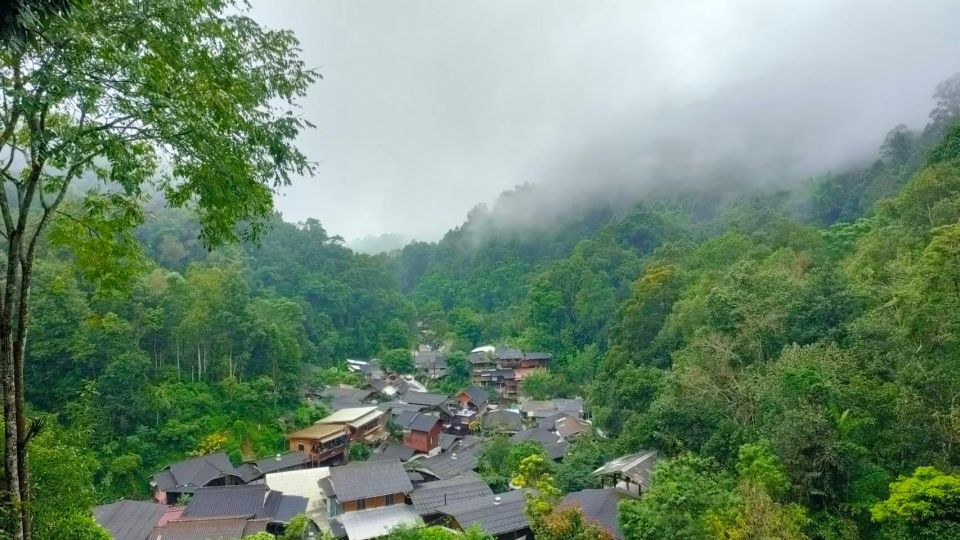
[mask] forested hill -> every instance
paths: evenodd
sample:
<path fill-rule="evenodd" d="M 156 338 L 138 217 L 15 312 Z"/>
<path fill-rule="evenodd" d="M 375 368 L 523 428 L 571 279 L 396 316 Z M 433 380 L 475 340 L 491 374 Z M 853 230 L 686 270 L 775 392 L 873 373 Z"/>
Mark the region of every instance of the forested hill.
<path fill-rule="evenodd" d="M 960 127 L 949 128 L 960 113 L 960 77 L 941 85 L 930 124 L 920 131 L 893 128 L 869 167 L 818 178 L 781 192 L 718 193 L 720 185 L 614 204 L 583 201 L 550 211 L 535 205 L 541 186 L 518 187 L 491 210 L 479 208 L 438 243 L 413 243 L 390 255 L 356 254 L 314 220 L 295 225 L 276 218 L 259 242 L 206 251 L 199 242 L 198 220 L 186 211 L 146 208 L 148 218 L 136 235 L 146 254 L 136 272 L 117 272 L 112 280 L 125 286 L 101 289 L 78 273 L 71 255 L 45 244 L 36 268 L 25 377 L 31 415 L 47 419 L 31 451 L 36 522 L 50 525 L 65 516 L 83 515 L 94 502 L 145 496 L 149 474 L 186 455 L 224 448 L 236 462 L 283 449 L 283 433 L 306 425 L 326 412 L 301 400 L 304 389 L 346 376 L 332 367 L 349 357 L 370 357 L 410 347 L 425 338 L 464 352 L 481 343 L 498 342 L 555 354 L 554 370 L 524 384 L 531 396 L 584 396 L 595 424 L 609 440 L 573 446 L 558 481 L 565 490 L 589 487 L 587 471 L 611 456 L 654 447 L 667 457 L 651 492 L 622 510 L 624 528 L 632 538 L 705 538 L 710 531 L 733 531 L 729 538 L 765 538 L 772 529 L 786 537 L 859 538 L 881 532 L 912 538 L 959 528 L 954 517 L 878 503 L 890 497 L 890 482 L 925 465 L 948 471 L 960 465 L 954 444 L 960 442 L 955 396 L 960 395 L 960 317 Z M 956 480 L 927 469 L 918 485 Z"/>
<path fill-rule="evenodd" d="M 495 234 L 497 220 L 510 221 L 508 212 L 480 211 L 436 244 L 412 243 L 395 257 L 397 276 L 433 336 L 449 337 L 459 351 L 493 340 L 556 353 L 555 371 L 526 386 L 534 396 L 582 395 L 588 398 L 594 422 L 613 442 L 580 463 L 582 475 L 605 458 L 653 447 L 676 459 L 662 466 L 653 491 L 620 513 L 630 538 L 705 538 L 710 531 L 732 531 L 728 537 L 838 538 L 883 537 L 940 538 L 958 534 L 945 494 L 926 493 L 927 486 L 952 485 L 960 478 L 939 475 L 959 466 L 956 396 L 960 394 L 960 365 L 956 363 L 960 320 L 960 127 L 956 127 L 958 77 L 940 85 L 930 123 L 920 132 L 897 126 L 886 136 L 876 161 L 866 168 L 818 178 L 803 187 L 779 193 L 745 193 L 726 201 L 706 191 L 648 200 L 626 211 L 601 205 L 550 222 L 550 227 L 527 226 L 525 233 Z M 917 476 L 891 496 L 891 482 L 924 466 Z M 769 467 L 764 478 L 755 477 L 756 455 Z M 933 497 L 926 511 L 909 503 Z"/>

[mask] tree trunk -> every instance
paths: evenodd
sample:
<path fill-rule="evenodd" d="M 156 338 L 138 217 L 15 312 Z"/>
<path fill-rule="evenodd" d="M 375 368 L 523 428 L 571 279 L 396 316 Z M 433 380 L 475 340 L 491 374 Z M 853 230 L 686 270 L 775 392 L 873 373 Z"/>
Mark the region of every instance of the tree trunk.
<path fill-rule="evenodd" d="M 21 238 L 18 231 L 13 230 L 7 243 L 7 269 L 0 316 L 0 370 L 2 370 L 2 382 L 4 430 L 4 466 L 7 492 L 4 497 L 11 513 L 11 537 L 15 540 L 23 540 L 22 514 L 24 510 L 21 499 L 19 452 L 20 442 L 16 394 L 16 375 L 14 367 L 13 326 L 13 309 L 17 293 L 19 258 L 21 246 Z"/>
<path fill-rule="evenodd" d="M 24 538 L 29 539 L 32 535 L 29 483 L 29 473 L 27 459 L 27 449 L 34 430 L 27 428 L 25 413 L 25 393 L 24 366 L 25 350 L 29 320 L 29 299 L 31 291 L 32 276 L 33 250 L 32 245 L 26 251 L 26 256 L 21 258 L 21 265 L 16 334 L 13 355 L 17 429 L 19 438 L 18 445 L 18 471 L 20 483 L 20 492 L 21 504 L 25 510 L 21 514 L 23 533 Z"/>

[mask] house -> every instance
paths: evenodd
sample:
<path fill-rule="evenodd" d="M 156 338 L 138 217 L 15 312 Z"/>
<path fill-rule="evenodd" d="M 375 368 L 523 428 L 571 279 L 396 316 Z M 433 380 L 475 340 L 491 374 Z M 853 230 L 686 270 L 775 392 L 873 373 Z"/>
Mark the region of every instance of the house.
<path fill-rule="evenodd" d="M 415 487 L 409 496 L 416 511 L 427 523 L 437 523 L 438 509 L 453 503 L 480 497 L 491 497 L 493 493 L 488 484 L 474 472 L 468 472 L 450 479 L 424 483 Z"/>
<path fill-rule="evenodd" d="M 192 494 L 199 488 L 211 486 L 240 485 L 244 483 L 224 452 L 217 453 L 198 457 L 172 464 L 154 474 L 150 482 L 153 492 L 153 497 L 156 502 L 163 504 L 175 504 L 182 494 Z"/>
<path fill-rule="evenodd" d="M 236 468 L 237 473 L 246 484 L 258 482 L 262 482 L 265 475 L 276 472 L 301 469 L 311 467 L 314 465 L 309 455 L 303 451 L 296 450 L 278 454 L 253 461 L 248 461 Z"/>
<path fill-rule="evenodd" d="M 582 434 L 591 432 L 592 426 L 584 420 L 571 416 L 565 416 L 555 420 L 553 429 L 562 437 L 566 440 L 571 440 Z"/>
<path fill-rule="evenodd" d="M 519 386 L 523 378 L 537 369 L 547 368 L 551 364 L 552 358 L 551 354 L 538 352 L 526 353 L 516 348 L 499 346 L 484 346 L 473 349 L 468 356 L 471 372 L 471 384 L 496 389 L 503 398 L 515 400 L 519 397 Z"/>
<path fill-rule="evenodd" d="M 206 487 L 197 489 L 180 517 L 156 528 L 149 538 L 159 540 L 185 540 L 199 538 L 231 539 L 240 538 L 264 531 L 274 534 L 282 534 L 288 522 L 295 516 L 305 513 L 308 500 L 303 497 L 284 494 L 278 491 L 270 491 L 264 483 L 259 485 Z"/>
<path fill-rule="evenodd" d="M 429 379 L 434 380 L 444 377 L 448 374 L 449 369 L 446 358 L 442 353 L 438 351 L 419 350 L 415 353 L 414 362 L 415 366 L 418 371 L 425 374 Z"/>
<path fill-rule="evenodd" d="M 440 408 L 449 399 L 447 395 L 409 390 L 399 398 L 399 401 L 409 404 L 422 406 L 429 408 Z"/>
<path fill-rule="evenodd" d="M 324 389 L 320 394 L 333 412 L 347 408 L 360 407 L 372 403 L 376 395 L 375 391 L 369 388 L 359 389 L 347 386 L 338 386 Z"/>
<path fill-rule="evenodd" d="M 557 433 L 540 427 L 523 430 L 518 432 L 511 437 L 510 441 L 514 443 L 530 440 L 538 442 L 542 444 L 548 456 L 555 461 L 562 459 L 569 448 L 570 443 L 565 440 Z"/>
<path fill-rule="evenodd" d="M 418 413 L 404 413 L 398 416 L 396 423 L 403 431 L 403 444 L 414 451 L 433 456 L 440 453 L 441 421 L 438 417 L 417 412 Z"/>
<path fill-rule="evenodd" d="M 520 409 L 525 418 L 529 419 L 544 418 L 556 414 L 556 406 L 554 400 L 525 400 L 520 403 Z"/>
<path fill-rule="evenodd" d="M 498 540 L 513 540 L 532 536 L 528 519 L 525 511 L 526 501 L 522 490 L 516 490 L 501 494 L 473 498 L 459 501 L 440 507 L 437 512 L 449 517 L 451 527 L 461 530 L 466 530 L 475 524 Z"/>
<path fill-rule="evenodd" d="M 479 387 L 474 385 L 463 390 L 454 396 L 451 414 L 451 429 L 458 433 L 470 433 L 469 425 L 472 422 L 479 419 L 485 412 L 489 402 L 489 395 L 486 391 Z"/>
<path fill-rule="evenodd" d="M 376 360 L 363 360 L 347 359 L 346 361 L 348 370 L 352 372 L 363 374 L 368 379 L 382 378 L 384 375 L 383 371 Z"/>
<path fill-rule="evenodd" d="M 555 409 L 558 413 L 562 413 L 579 419 L 585 418 L 585 410 L 584 401 L 581 399 L 567 399 L 559 398 L 554 400 Z"/>
<path fill-rule="evenodd" d="M 459 441 L 454 445 L 449 450 L 428 458 L 411 460 L 408 465 L 412 469 L 436 479 L 449 479 L 476 469 L 479 462 L 479 456 L 483 447 L 479 438 L 469 437 Z"/>
<path fill-rule="evenodd" d="M 523 429 L 522 415 L 516 411 L 508 409 L 497 409 L 486 413 L 481 421 L 482 426 L 485 431 L 489 433 L 498 432 L 515 433 Z"/>
<path fill-rule="evenodd" d="M 618 506 L 621 500 L 633 497 L 625 491 L 607 488 L 609 489 L 588 489 L 567 494 L 561 502 L 560 508 L 574 506 L 580 508 L 585 520 L 602 528 L 613 540 L 625 540 L 625 537 L 619 526 L 618 515 Z"/>
<path fill-rule="evenodd" d="M 289 450 L 294 451 L 305 452 L 309 457 L 312 465 L 335 464 L 346 461 L 346 455 L 349 439 L 347 428 L 338 424 L 324 424 L 316 423 L 310 426 L 287 435 Z"/>
<path fill-rule="evenodd" d="M 383 440 L 387 437 L 386 426 L 386 414 L 375 406 L 342 409 L 318 421 L 317 424 L 343 426 L 347 430 L 350 442 L 360 442 L 375 443 Z"/>
<path fill-rule="evenodd" d="M 155 529 L 147 540 L 237 540 L 255 535 L 261 532 L 266 532 L 270 520 L 262 519 L 248 519 L 240 517 L 204 518 L 186 520 L 175 520 Z"/>
<path fill-rule="evenodd" d="M 638 453 L 620 457 L 611 461 L 594 471 L 591 475 L 601 477 L 601 486 L 605 486 L 607 478 L 611 479 L 613 487 L 619 488 L 631 494 L 640 495 L 650 487 L 651 476 L 658 460 L 658 453 L 654 451 L 646 451 Z"/>
<path fill-rule="evenodd" d="M 405 462 L 412 458 L 415 454 L 415 451 L 409 447 L 395 444 L 390 444 L 380 449 L 379 453 L 377 452 L 371 454 L 368 459 L 369 461 L 380 460 L 398 461 Z"/>
<path fill-rule="evenodd" d="M 320 481 L 321 490 L 325 496 L 328 515 L 332 517 L 355 511 L 405 504 L 407 495 L 414 489 L 400 461 L 369 461 L 367 462 L 354 462 L 343 466 L 331 468 L 329 477 Z"/>
<path fill-rule="evenodd" d="M 320 490 L 319 481 L 329 476 L 329 467 L 318 467 L 314 468 L 270 473 L 265 476 L 265 485 L 272 491 L 278 491 L 284 494 L 302 497 L 307 500 L 305 515 L 319 525 L 326 522 L 325 500 Z"/>
<path fill-rule="evenodd" d="M 349 512 L 332 518 L 330 522 L 332 535 L 336 538 L 346 538 L 350 540 L 367 540 L 385 536 L 393 529 L 399 526 L 417 526 L 424 523 L 411 506 L 402 504 L 371 509 Z"/>
<path fill-rule="evenodd" d="M 168 510 L 167 505 L 144 501 L 123 500 L 93 508 L 93 516 L 96 522 L 108 531 L 113 540 L 146 540 Z"/>

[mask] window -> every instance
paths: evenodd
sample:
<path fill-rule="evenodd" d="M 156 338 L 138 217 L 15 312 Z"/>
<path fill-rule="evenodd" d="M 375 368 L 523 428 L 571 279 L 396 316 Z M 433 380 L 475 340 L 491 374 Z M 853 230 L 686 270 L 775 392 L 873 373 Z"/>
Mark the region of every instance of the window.
<path fill-rule="evenodd" d="M 304 445 L 302 444 L 298 444 L 298 450 L 300 451 L 304 451 Z"/>
<path fill-rule="evenodd" d="M 357 500 L 356 504 L 357 506 L 357 510 L 362 510 L 366 509 L 366 500 L 362 498 Z"/>
<path fill-rule="evenodd" d="M 385 498 L 385 506 L 389 506 L 394 504 L 394 494 L 387 494 Z"/>

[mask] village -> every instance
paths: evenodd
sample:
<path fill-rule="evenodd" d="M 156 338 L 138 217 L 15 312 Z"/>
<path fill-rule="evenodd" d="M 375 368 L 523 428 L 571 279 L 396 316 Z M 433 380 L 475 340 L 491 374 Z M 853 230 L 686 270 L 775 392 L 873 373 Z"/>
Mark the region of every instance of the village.
<path fill-rule="evenodd" d="M 478 460 L 491 436 L 508 437 L 510 442 L 537 441 L 551 460 L 561 462 L 572 442 L 586 434 L 603 436 L 594 430 L 582 399 L 531 400 L 522 395 L 521 381 L 528 374 L 551 367 L 552 355 L 498 346 L 479 347 L 469 353 L 470 385 L 451 395 L 432 393 L 416 379 L 435 381 L 446 376 L 448 368 L 445 353 L 423 346 L 413 353 L 414 374 L 386 372 L 377 360 L 346 360 L 346 369 L 360 375 L 361 385 L 330 385 L 305 398 L 322 401 L 332 412 L 308 427 L 286 434 L 287 452 L 235 465 L 223 451 L 167 465 L 150 478 L 154 501 L 123 500 L 94 508 L 94 518 L 117 540 L 238 540 L 264 531 L 281 536 L 293 520 L 307 520 L 303 539 L 336 538 L 366 540 L 384 536 L 398 526 L 439 525 L 455 531 L 478 527 L 498 540 L 532 538 L 523 490 L 512 486 L 498 494 L 477 474 Z M 618 540 L 624 539 L 617 522 L 617 506 L 620 499 L 639 496 L 648 486 L 658 453 L 651 451 L 620 457 L 592 472 L 601 487 L 566 494 L 562 504 L 580 507 L 584 517 Z M 370 451 L 361 459 L 351 459 L 351 446 Z"/>

